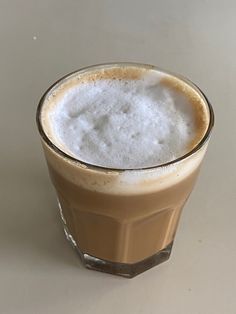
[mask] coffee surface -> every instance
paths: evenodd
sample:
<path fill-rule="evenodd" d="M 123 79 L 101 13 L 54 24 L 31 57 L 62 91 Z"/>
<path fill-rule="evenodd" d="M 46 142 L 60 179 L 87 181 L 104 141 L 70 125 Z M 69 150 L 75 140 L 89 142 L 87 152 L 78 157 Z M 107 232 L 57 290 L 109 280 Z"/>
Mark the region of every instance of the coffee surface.
<path fill-rule="evenodd" d="M 137 71 L 137 69 L 130 67 L 124 71 L 116 72 L 111 69 L 98 71 L 89 75 L 74 77 L 68 80 L 63 88 L 55 89 L 53 96 L 49 100 L 49 105 L 44 119 L 48 136 L 57 146 L 68 154 L 82 161 L 99 166 L 123 169 L 135 169 L 155 166 L 169 162 L 187 153 L 197 144 L 204 135 L 206 122 L 204 118 L 204 106 L 194 90 L 182 82 L 156 70 Z"/>

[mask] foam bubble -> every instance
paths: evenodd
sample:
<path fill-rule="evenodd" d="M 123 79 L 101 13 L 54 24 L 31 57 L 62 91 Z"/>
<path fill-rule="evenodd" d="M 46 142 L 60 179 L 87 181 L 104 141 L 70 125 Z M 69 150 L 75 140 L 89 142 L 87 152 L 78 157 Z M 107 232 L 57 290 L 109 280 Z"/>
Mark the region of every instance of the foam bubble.
<path fill-rule="evenodd" d="M 185 154 L 189 149 L 189 144 L 193 141 L 196 131 L 196 119 L 193 108 L 186 94 L 162 83 L 163 74 L 154 71 L 150 71 L 138 79 L 104 79 L 90 80 L 73 85 L 65 89 L 55 106 L 49 111 L 48 118 L 54 143 L 67 153 L 87 163 L 113 168 L 128 169 L 151 167 L 171 161 Z"/>

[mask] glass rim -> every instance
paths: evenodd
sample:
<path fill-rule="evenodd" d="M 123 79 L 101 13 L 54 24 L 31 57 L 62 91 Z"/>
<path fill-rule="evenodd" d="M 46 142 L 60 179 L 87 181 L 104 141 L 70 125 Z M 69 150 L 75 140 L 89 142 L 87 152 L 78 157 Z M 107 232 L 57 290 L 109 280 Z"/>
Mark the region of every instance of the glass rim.
<path fill-rule="evenodd" d="M 45 92 L 38 103 L 36 115 L 36 121 L 39 133 L 42 138 L 51 149 L 64 158 L 68 159 L 73 162 L 91 169 L 110 172 L 139 171 L 152 170 L 165 167 L 176 164 L 179 162 L 184 160 L 195 154 L 197 152 L 202 148 L 209 138 L 214 124 L 214 112 L 211 104 L 206 96 L 200 88 L 194 83 L 190 80 L 181 75 L 165 70 L 157 66 L 152 65 L 143 63 L 127 62 L 112 62 L 108 63 L 103 63 L 87 66 L 74 71 L 67 74 L 62 77 L 52 84 Z M 120 67 L 137 67 L 155 70 L 174 77 L 181 80 L 187 84 L 195 90 L 201 97 L 204 101 L 206 105 L 209 112 L 209 122 L 206 130 L 204 135 L 198 143 L 190 151 L 171 161 L 153 166 L 136 168 L 117 168 L 101 166 L 83 161 L 68 154 L 61 149 L 51 141 L 44 130 L 43 126 L 41 122 L 41 114 L 44 102 L 50 93 L 56 87 L 65 80 L 74 75 L 74 74 L 86 72 L 90 70 L 95 70 L 100 68 L 104 68 L 115 67 L 115 66 Z"/>

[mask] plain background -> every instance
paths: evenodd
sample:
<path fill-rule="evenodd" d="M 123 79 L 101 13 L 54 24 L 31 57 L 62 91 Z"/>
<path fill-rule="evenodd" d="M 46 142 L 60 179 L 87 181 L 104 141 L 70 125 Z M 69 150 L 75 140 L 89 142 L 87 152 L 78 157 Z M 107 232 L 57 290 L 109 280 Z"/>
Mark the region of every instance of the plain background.
<path fill-rule="evenodd" d="M 236 173 L 235 169 L 236 151 L 235 139 L 236 129 L 236 82 L 236 36 L 235 1 L 200 0 L 196 1 L 116 0 L 72 0 L 34 1 L 0 0 L 0 143 L 0 187 L 1 198 L 0 225 L 0 314 L 57 313 L 100 313 L 223 314 L 236 314 L 236 287 L 236 195 Z M 154 64 L 187 76 L 202 88 L 212 103 L 216 114 L 216 125 L 198 183 L 183 213 L 170 261 L 131 280 L 116 277 L 84 269 L 75 253 L 65 240 L 57 211 L 54 191 L 49 179 L 35 123 L 36 106 L 42 94 L 54 81 L 71 71 L 87 65 L 112 61 L 133 61 Z"/>

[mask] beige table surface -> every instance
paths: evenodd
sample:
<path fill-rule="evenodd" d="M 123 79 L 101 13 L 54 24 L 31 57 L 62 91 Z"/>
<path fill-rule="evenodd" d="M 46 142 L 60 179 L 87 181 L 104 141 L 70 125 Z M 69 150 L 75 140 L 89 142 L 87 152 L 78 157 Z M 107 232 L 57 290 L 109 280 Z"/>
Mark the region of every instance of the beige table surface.
<path fill-rule="evenodd" d="M 0 137 L 1 141 L 0 184 L 1 201 L 0 222 L 0 314 L 102 313 L 217 314 L 236 314 L 236 165 L 236 147 L 235 143 L 236 125 L 236 14 L 236 1 L 212 1 L 208 0 L 194 1 L 158 1 L 72 0 L 36 1 L 0 0 Z M 65 240 L 56 206 L 55 195 L 49 179 L 35 124 L 35 110 L 40 97 L 47 87 L 57 79 L 68 72 L 87 65 L 110 61 L 135 61 L 155 64 L 189 77 L 205 91 L 214 107 L 216 115 L 216 124 L 209 149 L 196 187 L 183 213 L 170 261 L 159 266 L 131 280 L 121 278 L 84 269 L 75 253 Z"/>

